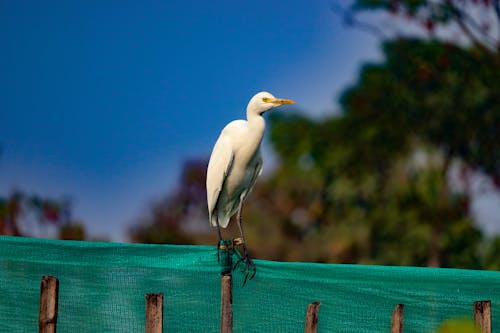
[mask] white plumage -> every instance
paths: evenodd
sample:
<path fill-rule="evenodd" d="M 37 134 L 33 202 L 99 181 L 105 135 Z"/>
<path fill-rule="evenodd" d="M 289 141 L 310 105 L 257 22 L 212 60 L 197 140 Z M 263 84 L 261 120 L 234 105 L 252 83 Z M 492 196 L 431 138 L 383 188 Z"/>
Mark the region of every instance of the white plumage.
<path fill-rule="evenodd" d="M 232 215 L 238 210 L 240 203 L 246 199 L 262 169 L 262 160 L 260 152 L 260 145 L 263 137 L 265 126 L 265 121 L 261 114 L 282 104 L 293 104 L 293 100 L 276 98 L 268 92 L 260 92 L 251 99 L 247 107 L 247 120 L 235 120 L 226 125 L 222 131 L 213 149 L 208 166 L 206 183 L 209 218 L 212 226 L 217 227 L 218 223 L 221 227 L 226 228 Z"/>
<path fill-rule="evenodd" d="M 221 227 L 226 228 L 232 215 L 237 211 L 240 201 L 244 201 L 254 184 L 262 169 L 262 160 L 259 147 L 262 136 L 256 135 L 249 130 L 248 121 L 237 120 L 228 124 L 223 130 L 213 149 L 207 172 L 207 196 L 210 219 L 212 226 L 217 227 L 217 221 Z"/>
<path fill-rule="evenodd" d="M 241 223 L 241 211 L 242 205 L 255 183 L 262 170 L 262 159 L 260 151 L 260 145 L 263 137 L 265 126 L 265 121 L 261 114 L 282 104 L 294 104 L 293 100 L 276 98 L 268 92 L 260 92 L 251 98 L 247 107 L 247 120 L 235 120 L 226 125 L 222 131 L 213 149 L 208 166 L 206 183 L 209 218 L 211 225 L 218 228 L 219 243 L 222 239 L 220 227 L 226 228 L 232 216 L 238 211 L 238 226 L 240 230 L 244 252 L 244 260 L 247 264 L 247 276 L 248 274 L 248 265 L 253 265 L 248 255 Z"/>

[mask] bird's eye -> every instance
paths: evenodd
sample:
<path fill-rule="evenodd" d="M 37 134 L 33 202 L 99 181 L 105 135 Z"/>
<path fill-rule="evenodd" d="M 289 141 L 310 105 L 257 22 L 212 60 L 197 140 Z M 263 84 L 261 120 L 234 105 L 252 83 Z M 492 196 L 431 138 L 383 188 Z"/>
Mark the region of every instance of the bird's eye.
<path fill-rule="evenodd" d="M 262 101 L 266 103 L 270 102 L 271 99 L 268 97 L 264 97 L 263 96 Z"/>

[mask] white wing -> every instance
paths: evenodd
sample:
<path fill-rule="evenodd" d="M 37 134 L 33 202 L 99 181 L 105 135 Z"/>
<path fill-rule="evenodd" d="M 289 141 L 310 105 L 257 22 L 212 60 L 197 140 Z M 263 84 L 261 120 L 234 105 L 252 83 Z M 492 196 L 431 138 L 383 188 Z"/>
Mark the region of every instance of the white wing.
<path fill-rule="evenodd" d="M 260 152 L 259 150 L 257 159 L 257 163 L 254 170 L 253 171 L 252 177 L 247 191 L 245 192 L 243 200 L 247 200 L 246 199 L 253 188 L 256 182 L 257 178 L 261 175 L 262 171 L 263 163 L 262 157 Z"/>
<path fill-rule="evenodd" d="M 206 182 L 209 219 L 212 225 L 216 227 L 216 222 L 213 216 L 214 209 L 225 181 L 234 161 L 234 155 L 230 138 L 222 132 L 214 147 L 208 164 Z"/>

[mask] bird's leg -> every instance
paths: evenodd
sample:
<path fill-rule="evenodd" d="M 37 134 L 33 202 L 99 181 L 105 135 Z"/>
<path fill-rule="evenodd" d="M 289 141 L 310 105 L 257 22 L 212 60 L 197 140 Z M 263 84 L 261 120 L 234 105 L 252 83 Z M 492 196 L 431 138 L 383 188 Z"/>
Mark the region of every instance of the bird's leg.
<path fill-rule="evenodd" d="M 216 221 L 216 226 L 218 234 L 217 253 L 218 262 L 220 262 L 220 250 L 222 244 L 223 246 L 223 240 L 220 226 L 218 217 L 218 213 L 216 210 L 214 213 Z"/>
<path fill-rule="evenodd" d="M 238 209 L 237 216 L 237 220 L 240 233 L 242 240 L 243 251 L 244 251 L 243 255 L 235 264 L 234 268 L 236 268 L 240 262 L 245 262 L 246 267 L 245 268 L 245 276 L 244 280 L 243 285 L 245 284 L 249 276 L 250 268 L 253 272 L 249 279 L 252 280 L 256 273 L 256 267 L 249 255 L 247 247 L 243 230 L 242 221 L 242 208 L 243 200 L 241 200 Z"/>
<path fill-rule="evenodd" d="M 233 245 L 233 240 L 223 240 L 220 226 L 219 222 L 218 215 L 216 215 L 216 224 L 218 235 L 217 254 L 218 261 L 222 266 L 222 274 L 226 274 L 231 272 L 232 264 L 232 256 L 234 252 Z M 223 251 L 223 257 L 221 263 L 221 251 Z"/>

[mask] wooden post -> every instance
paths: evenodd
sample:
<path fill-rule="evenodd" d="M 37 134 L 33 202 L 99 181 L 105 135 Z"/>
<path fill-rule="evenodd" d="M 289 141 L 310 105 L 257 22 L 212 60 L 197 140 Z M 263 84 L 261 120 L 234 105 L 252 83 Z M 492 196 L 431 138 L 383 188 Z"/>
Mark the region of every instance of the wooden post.
<path fill-rule="evenodd" d="M 58 309 L 58 291 L 59 283 L 58 279 L 52 276 L 43 276 L 41 281 L 40 294 L 39 328 L 39 333 L 56 333 L 56 329 Z"/>
<path fill-rule="evenodd" d="M 232 273 L 226 273 L 221 275 L 221 318 L 220 333 L 232 333 L 233 318 L 232 307 Z"/>
<path fill-rule="evenodd" d="M 321 303 L 319 302 L 313 302 L 308 305 L 306 313 L 305 324 L 304 332 L 307 333 L 315 333 L 317 332 L 318 322 L 318 317 L 319 307 Z"/>
<path fill-rule="evenodd" d="M 163 293 L 154 294 L 156 293 L 150 293 L 146 295 L 146 333 L 162 333 L 163 329 Z"/>
<path fill-rule="evenodd" d="M 475 325 L 481 333 L 491 333 L 491 301 L 487 300 L 488 301 L 478 301 L 474 302 L 473 307 L 474 319 Z"/>
<path fill-rule="evenodd" d="M 391 333 L 401 333 L 403 332 L 404 316 L 404 304 L 398 304 L 395 308 L 392 314 L 391 327 Z"/>

